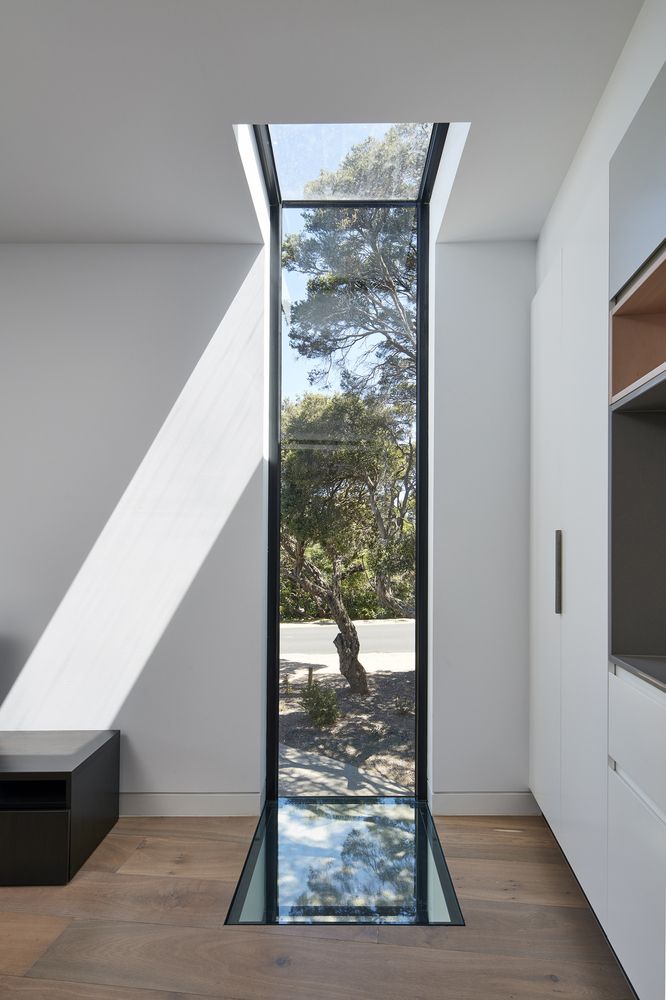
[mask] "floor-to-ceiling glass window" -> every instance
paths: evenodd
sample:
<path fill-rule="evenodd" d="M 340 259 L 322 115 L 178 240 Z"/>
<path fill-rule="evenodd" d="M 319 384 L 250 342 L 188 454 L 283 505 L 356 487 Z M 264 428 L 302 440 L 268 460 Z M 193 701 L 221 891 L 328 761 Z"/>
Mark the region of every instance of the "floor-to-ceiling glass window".
<path fill-rule="evenodd" d="M 273 126 L 256 129 L 272 213 L 272 430 L 269 469 L 269 633 L 267 801 L 227 921 L 233 923 L 462 923 L 462 918 L 425 798 L 425 499 L 427 340 L 424 318 L 426 311 L 427 204 L 446 128 L 421 124 Z"/>
<path fill-rule="evenodd" d="M 321 207 L 283 209 L 283 305 L 281 439 L 280 709 L 281 768 L 287 785 L 305 780 L 339 793 L 414 789 L 415 704 L 414 700 L 416 472 L 416 216 L 414 207 Z"/>

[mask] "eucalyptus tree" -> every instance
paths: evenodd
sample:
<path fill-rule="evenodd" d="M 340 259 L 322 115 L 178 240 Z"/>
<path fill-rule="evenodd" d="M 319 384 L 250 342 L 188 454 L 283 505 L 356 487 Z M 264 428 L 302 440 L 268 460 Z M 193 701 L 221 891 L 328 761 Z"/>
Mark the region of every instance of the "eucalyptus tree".
<path fill-rule="evenodd" d="M 312 386 L 324 386 L 335 372 L 343 389 L 364 394 L 370 393 L 415 406 L 416 370 L 416 284 L 417 250 L 416 214 L 413 207 L 368 205 L 344 207 L 323 205 L 304 210 L 302 231 L 288 236 L 283 243 L 283 268 L 307 275 L 307 296 L 293 304 L 290 312 L 289 343 L 301 356 L 316 363 L 309 373 Z M 359 190 L 370 197 L 379 191 L 388 198 L 400 198 L 417 188 L 430 127 L 410 124 L 392 126 L 382 140 L 371 138 L 352 148 L 336 172 L 325 172 L 305 187 L 305 198 L 358 197 Z"/>
<path fill-rule="evenodd" d="M 388 405 L 374 398 L 364 399 L 354 393 L 308 394 L 295 403 L 285 403 L 282 416 L 281 577 L 309 595 L 324 614 L 331 615 L 339 630 L 335 640 L 341 671 L 355 693 L 367 693 L 367 674 L 359 659 L 360 641 L 344 599 L 344 582 L 359 574 L 383 604 L 397 614 L 413 617 L 415 501 L 414 445 L 410 435 L 411 425 L 400 404 Z"/>
<path fill-rule="evenodd" d="M 360 641 L 343 596 L 351 578 L 359 578 L 384 612 L 404 617 L 414 617 L 416 452 L 415 443 L 417 358 L 416 315 L 417 237 L 415 208 L 408 205 L 379 205 L 368 203 L 345 206 L 320 204 L 302 210 L 300 230 L 285 237 L 282 250 L 283 269 L 305 276 L 305 291 L 290 306 L 286 326 L 291 348 L 311 363 L 308 376 L 312 391 L 284 405 L 282 417 L 282 578 L 285 584 L 299 589 L 337 623 L 336 643 L 341 670 L 354 692 L 367 693 L 367 675 L 359 659 Z M 370 138 L 352 148 L 336 171 L 322 173 L 305 187 L 305 199 L 383 198 L 406 199 L 416 196 L 430 131 L 425 125 L 393 125 L 382 139 Z"/>

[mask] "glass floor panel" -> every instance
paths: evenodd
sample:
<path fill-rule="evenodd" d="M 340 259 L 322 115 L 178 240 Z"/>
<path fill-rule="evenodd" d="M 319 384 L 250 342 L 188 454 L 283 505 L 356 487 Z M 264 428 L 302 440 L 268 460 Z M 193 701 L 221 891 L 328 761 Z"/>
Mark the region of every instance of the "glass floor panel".
<path fill-rule="evenodd" d="M 300 924 L 307 923 L 460 925 L 464 922 L 432 818 L 426 804 L 412 798 L 392 797 L 302 797 L 267 802 L 261 817 L 225 923 L 230 924 Z"/>

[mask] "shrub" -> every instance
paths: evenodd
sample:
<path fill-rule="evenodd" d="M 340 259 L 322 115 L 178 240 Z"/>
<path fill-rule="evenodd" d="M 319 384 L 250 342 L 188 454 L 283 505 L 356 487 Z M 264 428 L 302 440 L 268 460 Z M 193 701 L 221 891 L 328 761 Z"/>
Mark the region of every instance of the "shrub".
<path fill-rule="evenodd" d="M 339 717 L 339 711 L 336 692 L 331 686 L 321 684 L 315 680 L 304 689 L 300 697 L 301 704 L 313 725 L 320 729 L 333 725 Z"/>

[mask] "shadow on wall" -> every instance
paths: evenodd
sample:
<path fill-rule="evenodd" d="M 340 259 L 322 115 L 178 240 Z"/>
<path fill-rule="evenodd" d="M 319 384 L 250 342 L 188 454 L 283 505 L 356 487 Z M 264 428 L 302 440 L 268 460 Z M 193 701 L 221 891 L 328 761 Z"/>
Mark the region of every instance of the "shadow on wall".
<path fill-rule="evenodd" d="M 79 728 L 109 728 L 247 486 L 263 461 L 264 361 L 263 290 L 263 253 L 259 253 L 186 385 L 0 709 L 0 729 Z"/>
<path fill-rule="evenodd" d="M 0 636 L 0 705 L 3 702 L 20 673 L 29 652 L 26 644 L 9 636 Z"/>
<path fill-rule="evenodd" d="M 259 791 L 265 641 L 266 541 L 264 535 L 264 469 L 260 465 L 254 472 L 212 548 L 113 722 L 114 728 L 121 728 L 121 791 L 142 794 L 156 790 L 193 793 Z"/>

